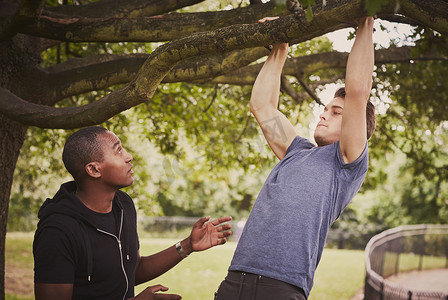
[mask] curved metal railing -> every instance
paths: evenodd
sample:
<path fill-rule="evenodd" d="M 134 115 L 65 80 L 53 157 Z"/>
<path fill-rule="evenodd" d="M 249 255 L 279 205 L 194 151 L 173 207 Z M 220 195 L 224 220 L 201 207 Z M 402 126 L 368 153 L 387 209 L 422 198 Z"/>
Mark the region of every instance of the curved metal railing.
<path fill-rule="evenodd" d="M 448 300 L 448 294 L 441 292 L 414 290 L 405 288 L 388 280 L 387 277 L 403 272 L 414 270 L 419 270 L 435 268 L 448 268 L 448 225 L 410 225 L 399 227 L 385 231 L 373 237 L 368 243 L 365 250 L 366 267 L 365 290 L 364 299 L 371 300 L 428 299 L 441 299 Z"/>

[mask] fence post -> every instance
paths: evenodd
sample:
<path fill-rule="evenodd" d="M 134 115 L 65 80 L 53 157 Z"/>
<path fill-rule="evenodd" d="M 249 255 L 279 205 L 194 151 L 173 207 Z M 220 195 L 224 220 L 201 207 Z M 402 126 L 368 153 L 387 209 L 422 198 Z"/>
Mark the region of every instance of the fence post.
<path fill-rule="evenodd" d="M 364 290 L 364 299 L 368 299 L 368 277 L 369 275 L 366 269 L 365 279 Z"/>
<path fill-rule="evenodd" d="M 384 282 L 381 282 L 380 285 L 380 300 L 383 300 L 384 298 Z"/>
<path fill-rule="evenodd" d="M 395 271 L 394 275 L 398 274 L 399 272 L 399 258 L 402 251 L 403 243 L 403 238 L 402 236 L 398 238 L 398 242 L 397 257 L 395 267 Z"/>
<path fill-rule="evenodd" d="M 423 240 L 422 241 L 422 246 L 420 254 L 419 266 L 418 270 L 421 271 L 422 269 L 423 261 L 423 257 L 425 252 L 426 242 L 426 231 L 427 231 L 426 227 L 425 227 L 421 236 Z"/>

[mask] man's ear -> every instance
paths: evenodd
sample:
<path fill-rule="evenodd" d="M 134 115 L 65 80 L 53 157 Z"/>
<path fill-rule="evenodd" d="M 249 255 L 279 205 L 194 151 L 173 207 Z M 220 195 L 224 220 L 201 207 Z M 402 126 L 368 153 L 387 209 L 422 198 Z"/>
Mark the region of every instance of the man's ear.
<path fill-rule="evenodd" d="M 88 176 L 95 178 L 97 178 L 101 177 L 101 173 L 100 171 L 99 164 L 96 162 L 91 162 L 85 165 L 85 170 Z"/>

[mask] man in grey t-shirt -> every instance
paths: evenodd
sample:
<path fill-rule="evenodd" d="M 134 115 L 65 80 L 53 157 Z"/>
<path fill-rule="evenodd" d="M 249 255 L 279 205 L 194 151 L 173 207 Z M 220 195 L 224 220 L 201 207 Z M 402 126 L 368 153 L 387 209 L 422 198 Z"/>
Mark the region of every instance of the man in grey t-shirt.
<path fill-rule="evenodd" d="M 320 260 L 329 228 L 358 191 L 365 177 L 368 166 L 368 151 L 367 142 L 375 127 L 374 109 L 369 99 L 372 82 L 374 55 L 372 36 L 374 18 L 368 17 L 360 20 L 358 24 L 358 32 L 347 63 L 345 87 L 337 91 L 331 102 L 325 107 L 315 131 L 314 137 L 317 147 L 306 139 L 297 136 L 292 124 L 288 120 L 277 108 L 279 95 L 281 72 L 288 53 L 288 44 L 275 44 L 254 84 L 250 104 L 251 111 L 259 124 L 270 147 L 280 161 L 271 172 L 259 194 L 241 236 L 226 278 L 221 284 L 215 298 L 219 300 L 258 299 L 304 299 L 308 298 L 313 282 L 314 273 Z M 278 126 L 272 126 L 273 119 Z M 272 19 L 266 17 L 262 22 Z"/>

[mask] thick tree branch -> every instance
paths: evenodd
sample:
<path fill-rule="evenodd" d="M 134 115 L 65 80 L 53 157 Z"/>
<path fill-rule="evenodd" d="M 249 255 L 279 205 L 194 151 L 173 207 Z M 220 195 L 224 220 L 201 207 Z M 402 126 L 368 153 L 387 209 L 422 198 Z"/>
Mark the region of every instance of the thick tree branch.
<path fill-rule="evenodd" d="M 383 20 L 385 20 L 391 22 L 406 24 L 413 26 L 420 26 L 424 25 L 410 18 L 399 15 L 385 14 L 380 14 L 376 16 Z"/>
<path fill-rule="evenodd" d="M 282 74 L 296 77 L 306 75 L 310 75 L 320 70 L 331 69 L 345 68 L 349 53 L 341 52 L 328 52 L 324 53 L 314 54 L 306 56 L 287 59 Z M 415 56 L 411 54 L 413 47 L 407 46 L 402 47 L 392 47 L 375 51 L 375 65 L 395 63 L 406 63 L 413 59 L 415 61 L 436 60 L 448 61 L 448 57 L 436 51 L 430 51 Z M 223 83 L 239 85 L 252 85 L 263 64 L 263 63 L 245 67 L 238 70 L 236 75 L 231 73 L 219 76 L 214 78 L 210 83 Z"/>
<path fill-rule="evenodd" d="M 63 98 L 96 90 L 102 90 L 114 85 L 125 84 L 132 80 L 147 58 L 148 54 L 118 55 L 105 54 L 83 58 L 76 58 L 44 70 L 45 75 L 36 73 L 34 86 L 45 86 L 48 93 L 42 97 L 47 105 L 53 105 Z M 180 82 L 202 82 L 211 82 L 210 77 L 215 82 L 242 85 L 252 85 L 262 64 L 247 66 L 269 52 L 263 47 L 235 51 L 221 55 L 211 55 L 196 57 L 182 61 L 173 68 L 162 81 L 163 83 Z M 283 74 L 298 77 L 307 76 L 324 69 L 345 68 L 348 53 L 334 52 L 329 52 L 288 59 L 285 66 Z M 434 52 L 428 52 L 415 57 L 411 55 L 412 47 L 407 46 L 398 48 L 393 47 L 375 51 L 376 64 L 405 62 L 423 60 L 448 60 L 448 58 Z"/>
<path fill-rule="evenodd" d="M 75 58 L 58 65 L 42 70 L 45 73 L 35 76 L 36 85 L 45 86 L 48 93 L 43 97 L 46 105 L 53 105 L 64 98 L 96 90 L 102 90 L 114 85 L 129 83 L 135 76 L 149 55 L 148 54 L 114 55 L 106 54 L 81 58 Z M 223 55 L 207 55 L 199 57 L 195 57 L 181 62 L 175 66 L 172 70 L 163 80 L 164 83 L 188 81 L 195 79 L 202 79 L 214 77 L 231 72 L 237 69 L 241 68 L 266 55 L 267 51 L 264 47 L 260 47 L 229 52 Z"/>
<path fill-rule="evenodd" d="M 170 14 L 151 18 L 135 17 L 113 17 L 103 17 L 111 15 L 106 13 L 93 17 L 56 17 L 49 15 L 42 17 L 36 25 L 29 25 L 25 20 L 23 25 L 17 28 L 24 28 L 18 32 L 58 40 L 80 42 L 93 41 L 97 42 L 138 41 L 165 41 L 187 35 L 193 32 L 212 30 L 230 24 L 252 23 L 265 15 L 274 15 L 274 1 L 264 4 L 259 4 L 227 11 L 184 14 Z M 389 15 L 400 13 L 420 24 L 427 26 L 443 34 L 448 34 L 448 2 L 441 0 L 400 0 L 398 12 L 395 1 L 387 1 L 377 15 Z M 332 12 L 339 15 L 333 15 L 332 18 L 339 18 L 340 21 L 349 24 L 354 20 L 347 17 L 353 13 L 347 11 L 353 7 L 359 12 L 361 8 L 361 1 L 342 0 L 329 2 L 324 6 L 318 5 L 313 8 L 315 12 L 315 18 L 324 21 L 325 18 L 317 17 L 323 13 Z M 109 2 L 100 1 L 91 5 L 102 5 Z M 134 7 L 143 3 L 138 1 L 129 6 Z"/>
<path fill-rule="evenodd" d="M 203 0 L 129 0 L 125 1 L 107 0 L 103 0 L 101 1 L 95 2 L 83 5 L 62 5 L 54 7 L 47 7 L 44 12 L 44 15 L 53 16 L 79 17 L 86 18 L 122 17 L 130 17 L 134 18 L 139 17 L 145 17 L 159 15 L 167 13 L 205 1 Z"/>
<path fill-rule="evenodd" d="M 229 24 L 241 24 L 254 23 L 264 16 L 274 14 L 274 4 L 270 2 L 269 3 L 250 6 L 226 11 L 210 12 L 188 13 L 174 13 L 149 17 L 132 18 L 128 17 L 101 17 L 96 18 L 76 17 L 63 17 L 42 16 L 39 22 L 35 25 L 25 27 L 21 32 L 31 35 L 56 40 L 76 42 L 160 42 L 172 40 L 180 37 L 184 37 L 194 33 L 208 31 L 227 26 Z"/>
<path fill-rule="evenodd" d="M 98 124 L 98 120 L 106 120 L 115 115 L 117 111 L 123 111 L 129 108 L 124 100 L 129 99 L 128 91 L 128 87 L 120 89 L 111 93 L 99 100 L 83 106 L 67 108 L 56 108 L 43 105 L 34 104 L 23 100 L 4 88 L 0 87 L 0 102 L 4 105 L 1 110 L 6 116 L 14 115 L 14 117 L 17 121 L 24 120 L 24 123 L 30 122 L 35 126 L 47 128 L 64 128 L 62 129 L 75 128 Z M 63 120 L 64 116 L 72 118 L 72 120 L 69 119 Z M 94 111 L 94 115 L 90 114 Z M 36 121 L 31 120 L 36 119 Z"/>
<path fill-rule="evenodd" d="M 221 55 L 208 55 L 185 60 L 176 65 L 167 76 L 163 79 L 162 83 L 181 82 L 188 82 L 194 80 L 208 79 L 225 74 L 231 73 L 265 56 L 269 52 L 263 47 L 257 47 L 253 48 L 233 51 L 227 54 Z"/>
<path fill-rule="evenodd" d="M 148 58 L 148 54 L 120 55 L 106 55 L 91 56 L 86 58 L 80 58 L 72 59 L 64 63 L 45 70 L 47 80 L 42 85 L 46 86 L 48 92 L 45 98 L 47 105 L 52 105 L 67 97 L 77 95 L 96 90 L 103 90 L 111 86 L 129 83 L 135 76 L 137 72 Z"/>
<path fill-rule="evenodd" d="M 399 0 L 400 7 L 399 12 L 405 16 L 415 20 L 419 23 L 423 25 L 433 29 L 444 35 L 448 35 L 448 2 L 444 0 L 433 0 L 429 1 L 425 0 L 413 0 L 405 1 Z M 388 4 L 387 10 L 391 10 L 390 4 Z M 395 2 L 394 0 L 389 2 Z"/>

